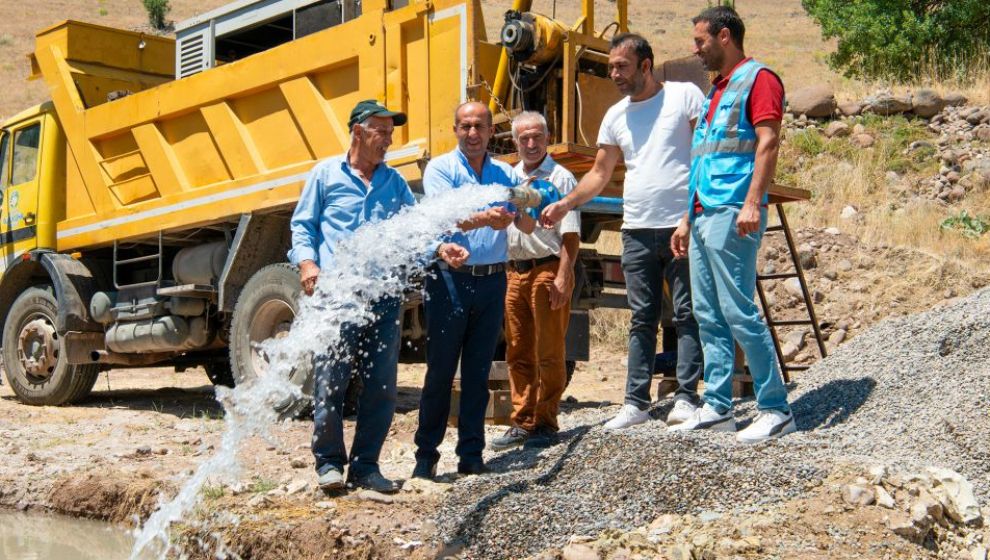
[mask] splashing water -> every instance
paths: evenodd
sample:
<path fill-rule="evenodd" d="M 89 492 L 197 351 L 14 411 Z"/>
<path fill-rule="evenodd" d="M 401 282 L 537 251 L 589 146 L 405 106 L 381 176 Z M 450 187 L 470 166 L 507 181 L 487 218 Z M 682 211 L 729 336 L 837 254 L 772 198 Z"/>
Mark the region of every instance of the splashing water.
<path fill-rule="evenodd" d="M 466 186 L 421 200 L 419 204 L 404 209 L 389 219 L 363 225 L 351 236 L 339 242 L 334 249 L 335 266 L 320 273 L 314 296 L 300 298 L 298 313 L 289 332 L 283 338 L 266 340 L 261 346 L 269 361 L 268 372 L 253 382 L 239 385 L 233 390 L 217 387 L 217 397 L 225 409 L 225 427 L 217 452 L 200 465 L 174 498 L 159 507 L 138 532 L 130 558 L 136 560 L 151 553 L 160 558 L 177 551 L 169 536 L 170 525 L 183 519 L 200 500 L 202 487 L 212 480 L 236 480 L 240 470 L 238 451 L 249 438 L 258 437 L 272 441 L 271 430 L 280 420 L 276 405 L 302 398 L 302 391 L 289 380 L 297 372 L 308 371 L 313 360 L 347 359 L 346 349 L 341 348 L 341 329 L 346 324 L 362 326 L 375 319 L 372 304 L 384 297 L 401 297 L 412 276 L 421 273 L 432 261 L 430 253 L 441 233 L 455 228 L 456 223 L 477 209 L 507 198 L 506 188 L 487 186 Z M 214 535 L 221 557 L 226 557 L 218 535 Z"/>

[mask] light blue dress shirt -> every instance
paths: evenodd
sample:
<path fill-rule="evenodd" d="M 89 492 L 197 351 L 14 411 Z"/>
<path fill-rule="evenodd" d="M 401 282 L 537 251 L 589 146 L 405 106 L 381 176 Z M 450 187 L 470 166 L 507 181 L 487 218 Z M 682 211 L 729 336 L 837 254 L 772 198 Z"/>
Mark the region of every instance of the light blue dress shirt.
<path fill-rule="evenodd" d="M 459 148 L 431 160 L 424 171 L 423 180 L 424 195 L 433 196 L 449 189 L 474 184 L 513 187 L 522 181 L 510 165 L 493 159 L 486 154 L 480 178 L 475 172 Z M 495 230 L 489 227 L 483 227 L 466 232 L 457 231 L 445 237 L 446 241 L 458 244 L 466 248 L 470 254 L 465 265 L 485 265 L 505 262 L 508 258 L 508 248 L 506 230 Z M 496 204 L 515 211 L 514 206 L 506 202 Z"/>
<path fill-rule="evenodd" d="M 351 170 L 346 154 L 324 160 L 316 165 L 310 172 L 290 222 L 292 247 L 287 255 L 291 263 L 298 264 L 305 260 L 314 260 L 321 269 L 332 267 L 335 244 L 365 223 L 389 218 L 405 206 L 415 204 L 415 199 L 405 179 L 395 170 L 382 163 L 377 166 L 370 181 L 370 188 Z"/>

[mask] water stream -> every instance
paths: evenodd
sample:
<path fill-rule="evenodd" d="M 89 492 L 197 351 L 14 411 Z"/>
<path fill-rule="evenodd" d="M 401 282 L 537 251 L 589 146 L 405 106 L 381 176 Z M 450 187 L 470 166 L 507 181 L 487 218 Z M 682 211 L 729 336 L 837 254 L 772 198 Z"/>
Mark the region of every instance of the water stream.
<path fill-rule="evenodd" d="M 132 560 L 143 558 L 148 551 L 161 558 L 179 552 L 168 531 L 172 523 L 198 524 L 199 535 L 211 535 L 208 546 L 215 547 L 220 556 L 225 556 L 222 535 L 211 533 L 209 520 L 193 522 L 188 514 L 199 501 L 204 484 L 235 483 L 241 474 L 238 451 L 246 440 L 257 437 L 272 440 L 271 429 L 280 420 L 272 405 L 300 396 L 299 388 L 288 381 L 292 375 L 309 368 L 313 360 L 332 360 L 344 358 L 339 342 L 343 323 L 366 324 L 373 319 L 372 304 L 383 296 L 401 296 L 413 277 L 421 273 L 431 260 L 429 255 L 438 237 L 472 212 L 493 202 L 506 199 L 507 189 L 488 186 L 469 186 L 421 200 L 417 205 L 403 210 L 388 220 L 366 224 L 336 246 L 334 267 L 321 273 L 314 296 L 301 299 L 298 314 L 287 336 L 262 344 L 270 363 L 268 373 L 255 382 L 229 390 L 217 387 L 217 397 L 226 409 L 224 434 L 215 454 L 201 464 L 172 501 L 162 504 L 137 533 L 131 555 Z"/>

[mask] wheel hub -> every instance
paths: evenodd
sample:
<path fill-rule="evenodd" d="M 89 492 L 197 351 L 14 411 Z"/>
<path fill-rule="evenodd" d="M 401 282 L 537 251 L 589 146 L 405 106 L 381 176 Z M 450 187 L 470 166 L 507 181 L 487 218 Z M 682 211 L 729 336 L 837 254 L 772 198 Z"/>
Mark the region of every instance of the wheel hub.
<path fill-rule="evenodd" d="M 44 379 L 49 378 L 55 369 L 58 357 L 58 347 L 57 336 L 54 326 L 48 321 L 42 318 L 37 318 L 27 323 L 23 326 L 19 335 L 19 345 L 18 352 L 21 363 L 27 374 Z"/>
<path fill-rule="evenodd" d="M 268 371 L 268 358 L 258 343 L 271 339 L 281 339 L 288 335 L 295 314 L 288 303 L 277 300 L 270 300 L 260 306 L 253 317 L 249 331 L 249 339 L 251 350 L 251 362 L 256 374 L 261 375 Z"/>

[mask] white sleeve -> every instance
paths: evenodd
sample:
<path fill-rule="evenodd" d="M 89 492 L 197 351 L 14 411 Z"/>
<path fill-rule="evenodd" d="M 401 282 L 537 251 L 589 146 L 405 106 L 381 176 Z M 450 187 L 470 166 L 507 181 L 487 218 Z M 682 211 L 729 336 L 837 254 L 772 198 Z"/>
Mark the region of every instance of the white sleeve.
<path fill-rule="evenodd" d="M 612 129 L 614 118 L 613 112 L 611 109 L 606 112 L 599 129 L 597 144 L 599 146 L 607 145 L 612 146 L 619 146 L 618 142 Z"/>
<path fill-rule="evenodd" d="M 581 229 L 580 212 L 576 210 L 572 210 L 565 215 L 560 224 L 560 234 L 571 233 L 576 233 L 580 234 Z M 570 172 L 565 169 L 561 168 L 558 176 L 554 182 L 561 194 L 566 194 L 572 191 L 576 186 L 577 182 L 574 176 Z"/>
<path fill-rule="evenodd" d="M 685 102 L 685 111 L 688 116 L 688 119 L 691 120 L 699 118 L 705 100 L 705 96 L 700 89 L 693 83 L 686 83 Z"/>

